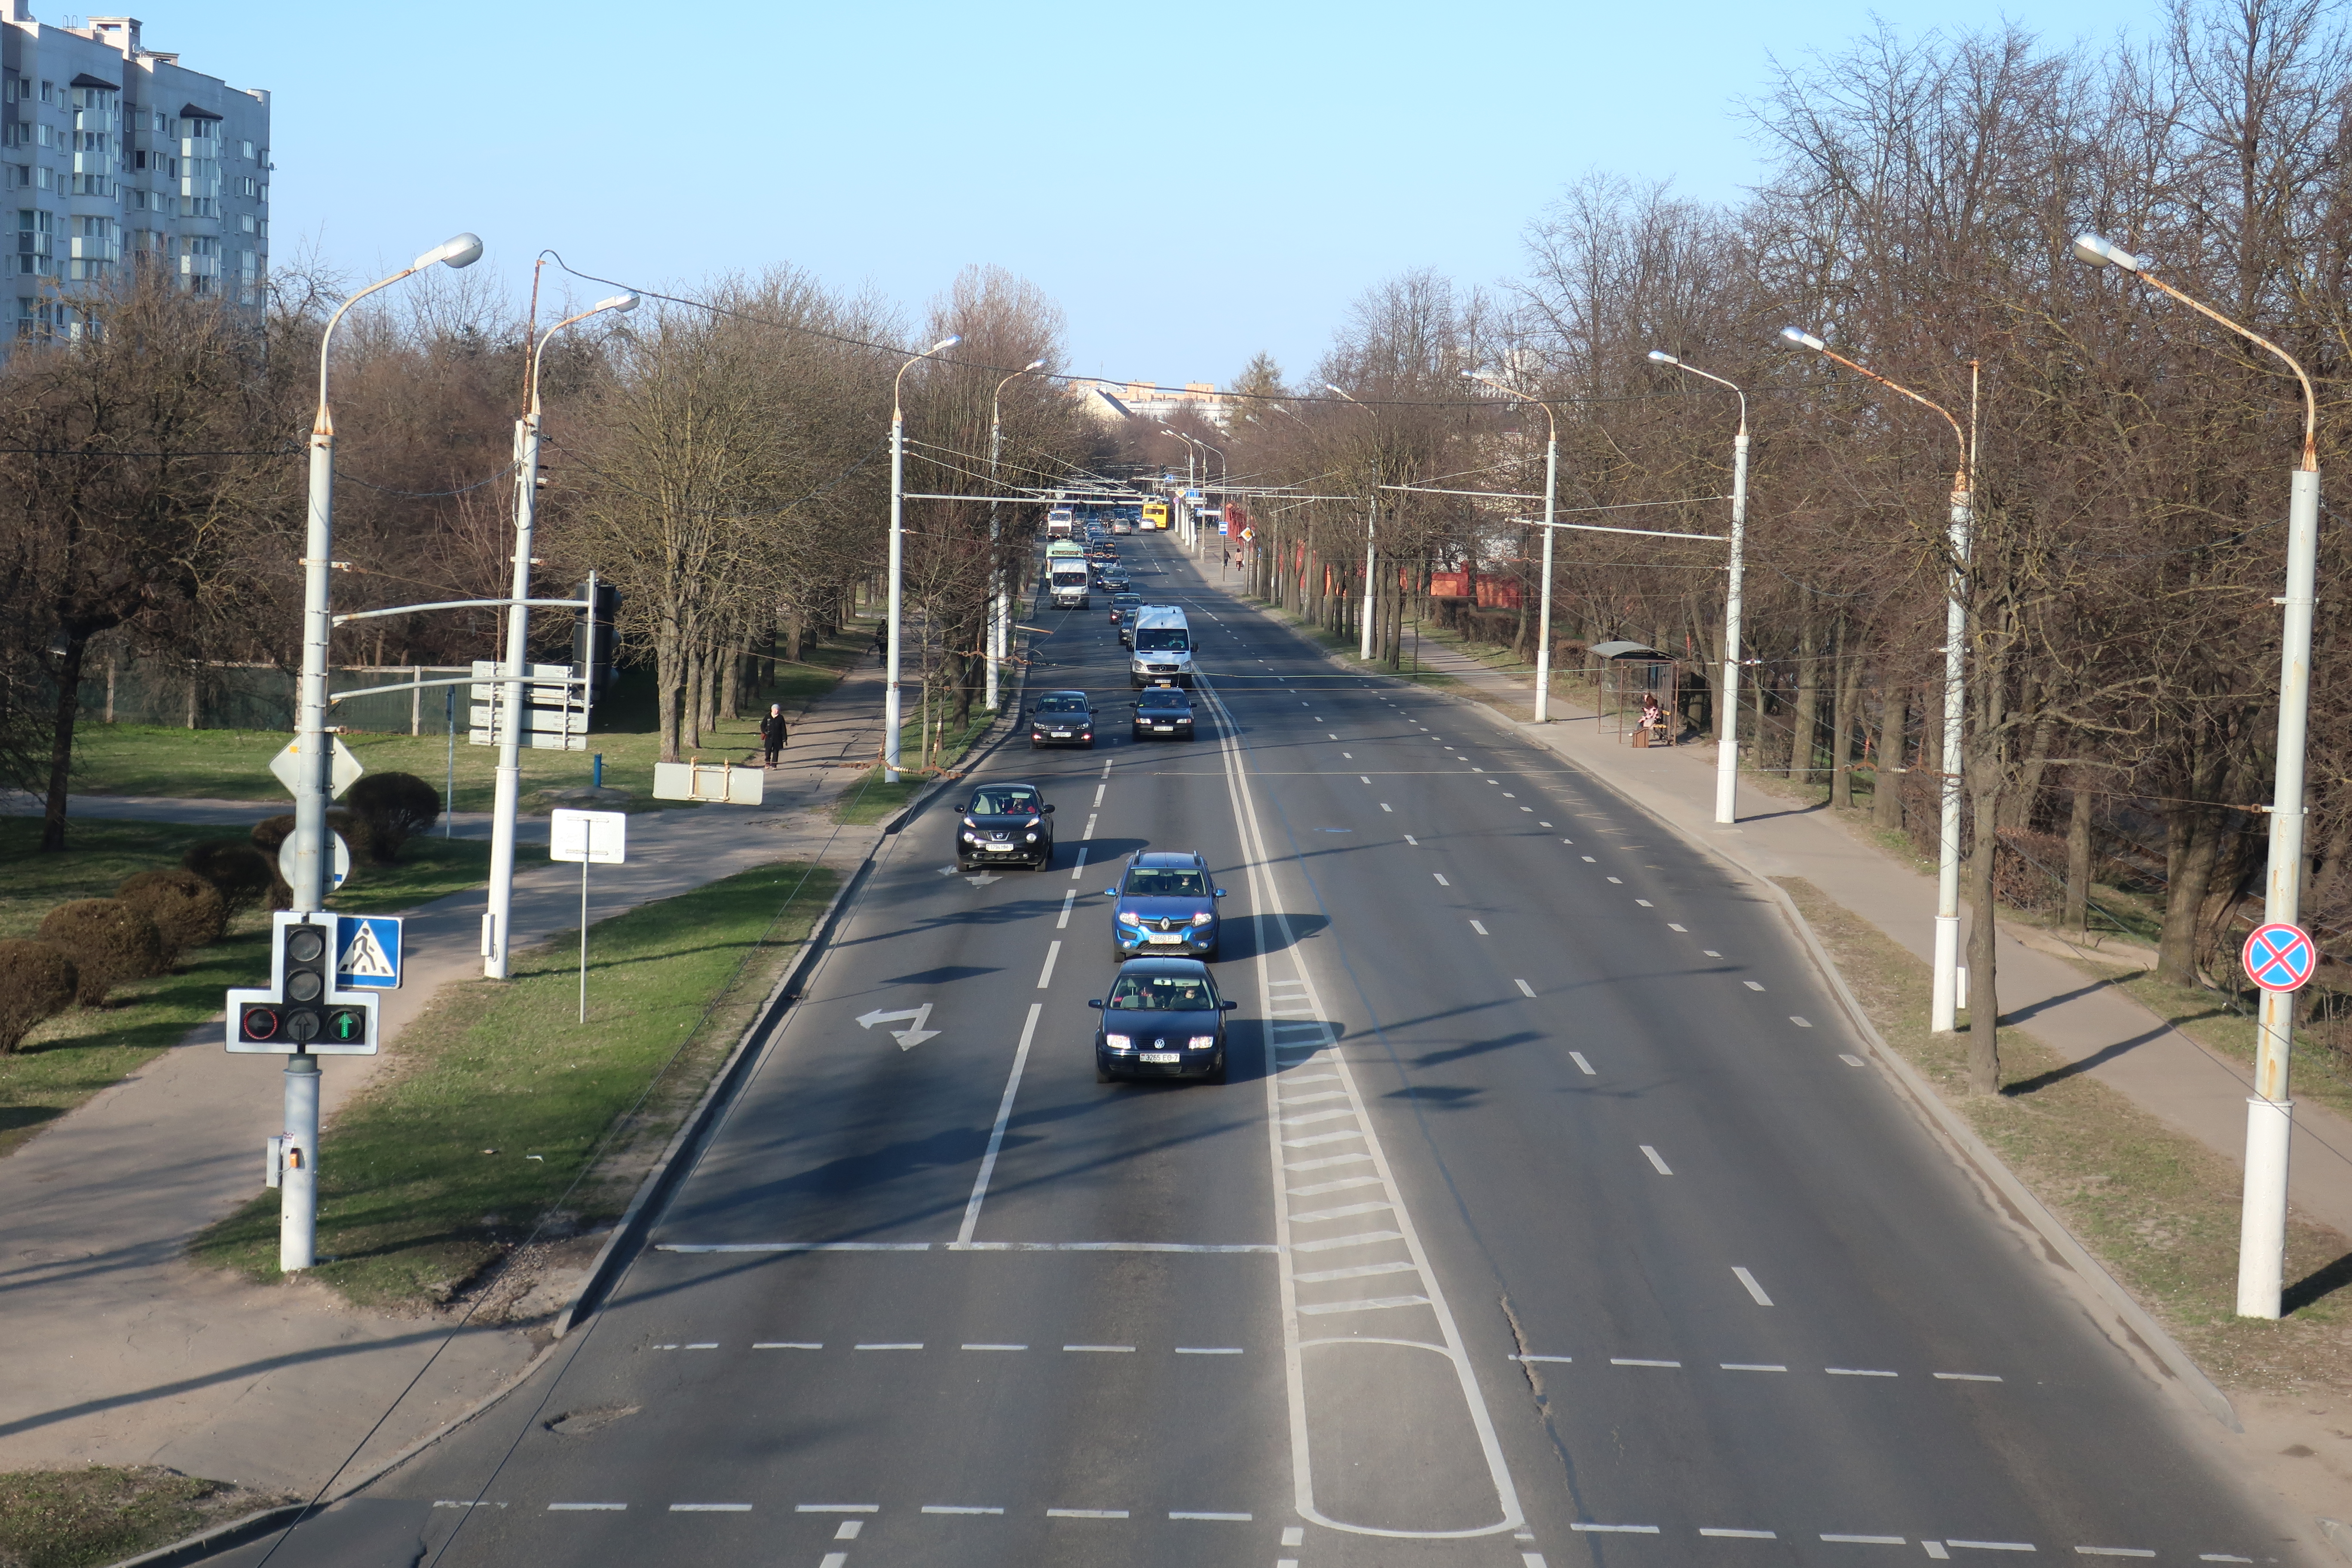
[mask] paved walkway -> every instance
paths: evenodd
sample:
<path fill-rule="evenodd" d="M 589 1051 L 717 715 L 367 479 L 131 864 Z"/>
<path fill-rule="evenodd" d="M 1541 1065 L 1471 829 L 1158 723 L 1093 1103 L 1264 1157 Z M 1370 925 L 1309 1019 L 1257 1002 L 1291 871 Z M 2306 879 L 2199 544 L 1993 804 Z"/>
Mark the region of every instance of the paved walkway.
<path fill-rule="evenodd" d="M 1739 784 L 1732 828 L 1713 823 L 1717 749 L 1712 740 L 1669 748 L 1637 749 L 1619 739 L 1617 721 L 1554 697 L 1549 724 L 1519 721 L 1518 731 L 1617 786 L 1690 836 L 1714 843 L 1762 876 L 1802 878 L 1925 960 L 1932 956 L 1936 889 L 1934 879 L 1864 840 L 1822 807 L 1803 805 Z M 2003 1026 L 2023 1027 L 2070 1062 L 2234 1161 L 2242 1162 L 2251 1069 L 2172 1027 L 2133 998 L 2049 948 L 2067 945 L 2047 931 L 2015 932 L 2003 925 L 1997 951 Z M 2290 1176 L 2291 1205 L 2302 1215 L 2352 1237 L 2352 1121 L 2317 1102 L 2298 1101 Z M 1421 668 L 1449 675 L 1465 686 L 1532 705 L 1533 678 L 1496 671 L 1444 643 L 1426 638 L 1420 645 Z M 2116 963 L 2085 947 L 2079 955 L 2089 962 Z"/>
<path fill-rule="evenodd" d="M 260 1191 L 265 1139 L 280 1126 L 282 1060 L 226 1054 L 216 1023 L 60 1121 L 0 1163 L 0 1313 L 15 1346 L 0 1393 L 0 1471 L 74 1463 L 144 1464 L 298 1492 L 319 1487 L 414 1378 L 420 1381 L 372 1440 L 362 1462 L 392 1455 L 486 1394 L 522 1365 L 535 1348 L 521 1331 L 485 1326 L 450 1339 L 443 1321 L 356 1310 L 310 1282 L 257 1286 L 184 1261 L 187 1239 Z M 837 828 L 820 809 L 879 743 L 883 681 L 869 661 L 818 702 L 768 781 L 762 807 L 686 806 L 632 817 L 626 864 L 593 873 L 591 919 L 602 919 L 765 862 L 808 858 L 850 871 L 880 835 L 876 827 Z M 478 976 L 481 891 L 455 895 L 407 913 L 404 989 L 385 998 L 383 1055 L 324 1062 L 325 1107 L 329 1113 L 399 1059 L 401 1033 L 446 983 Z M 578 869 L 525 855 L 519 865 L 513 913 L 520 946 L 577 925 Z M 283 808 L 248 803 L 76 797 L 74 813 L 238 823 Z M 321 1158 L 335 1159 L 330 1125 Z"/>

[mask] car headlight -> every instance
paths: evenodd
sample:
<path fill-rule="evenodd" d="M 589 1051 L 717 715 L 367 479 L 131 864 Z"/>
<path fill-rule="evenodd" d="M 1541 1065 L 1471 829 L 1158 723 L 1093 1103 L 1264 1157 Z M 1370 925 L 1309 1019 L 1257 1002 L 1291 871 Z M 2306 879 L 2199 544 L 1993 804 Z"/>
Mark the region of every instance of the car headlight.
<path fill-rule="evenodd" d="M 980 835 L 974 832 L 966 831 L 961 836 L 963 841 L 969 843 L 979 843 L 982 841 Z"/>
<path fill-rule="evenodd" d="M 967 827 L 973 827 L 977 826 L 976 821 L 972 816 L 967 816 L 962 820 L 962 825 Z"/>
<path fill-rule="evenodd" d="M 1118 923 L 1139 926 L 1142 919 L 1137 913 L 1130 911 L 1121 911 L 1117 916 Z"/>
<path fill-rule="evenodd" d="M 1129 1036 L 1123 1034 L 1105 1034 L 1104 1042 L 1107 1048 L 1116 1051 L 1125 1051 L 1132 1048 L 1132 1041 Z"/>
<path fill-rule="evenodd" d="M 1188 1048 L 1198 1050 L 1213 1048 L 1217 1041 L 1213 1035 L 1192 1036 L 1188 1040 Z"/>
<path fill-rule="evenodd" d="M 1214 919 L 1213 913 L 1210 911 L 1202 911 L 1192 916 L 1191 923 L 1196 927 L 1207 925 Z"/>
<path fill-rule="evenodd" d="M 1025 842 L 1034 843 L 1037 839 L 1038 836 L 1035 832 L 1032 831 L 1025 836 Z"/>

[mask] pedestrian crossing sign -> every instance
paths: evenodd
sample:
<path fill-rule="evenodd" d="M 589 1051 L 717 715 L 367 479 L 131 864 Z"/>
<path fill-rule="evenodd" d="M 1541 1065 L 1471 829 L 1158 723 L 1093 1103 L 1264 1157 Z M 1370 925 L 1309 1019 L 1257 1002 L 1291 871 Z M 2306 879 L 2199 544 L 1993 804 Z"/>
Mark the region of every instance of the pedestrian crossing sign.
<path fill-rule="evenodd" d="M 340 989 L 396 989 L 401 985 L 402 921 L 399 917 L 337 915 L 335 985 Z"/>

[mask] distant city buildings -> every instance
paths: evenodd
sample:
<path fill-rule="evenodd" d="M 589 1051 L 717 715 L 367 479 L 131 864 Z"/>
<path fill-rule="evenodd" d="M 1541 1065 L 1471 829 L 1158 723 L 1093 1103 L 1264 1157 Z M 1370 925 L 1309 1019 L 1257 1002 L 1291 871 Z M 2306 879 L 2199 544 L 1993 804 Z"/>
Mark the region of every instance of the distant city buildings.
<path fill-rule="evenodd" d="M 238 89 L 181 66 L 176 54 L 145 48 L 136 18 L 90 16 L 79 26 L 52 26 L 34 18 L 26 0 L 0 0 L 0 225 L 14 231 L 0 242 L 13 298 L 0 297 L 18 335 L 73 329 L 75 293 L 133 266 L 158 268 L 189 291 L 256 304 L 268 267 L 269 96 L 263 89 Z"/>
<path fill-rule="evenodd" d="M 1232 413 L 1230 402 L 1210 383 L 1187 383 L 1181 390 L 1142 382 L 1118 382 L 1104 380 L 1076 380 L 1070 384 L 1089 412 L 1108 423 L 1129 416 L 1150 420 L 1165 420 L 1181 411 L 1192 411 L 1222 429 L 1229 426 Z"/>

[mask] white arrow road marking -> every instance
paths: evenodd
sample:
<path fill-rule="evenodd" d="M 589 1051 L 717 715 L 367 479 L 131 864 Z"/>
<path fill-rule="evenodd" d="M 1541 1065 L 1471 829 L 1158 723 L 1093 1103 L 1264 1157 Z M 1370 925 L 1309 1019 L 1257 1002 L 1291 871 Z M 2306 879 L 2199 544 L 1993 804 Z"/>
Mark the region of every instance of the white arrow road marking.
<path fill-rule="evenodd" d="M 977 887 L 985 886 L 1002 879 L 985 871 L 965 879 L 970 884 Z"/>
<path fill-rule="evenodd" d="M 899 1011 L 872 1011 L 856 1018 L 862 1028 L 869 1029 L 878 1023 L 909 1021 L 913 1026 L 908 1029 L 889 1031 L 904 1051 L 938 1035 L 940 1031 L 930 1031 L 923 1027 L 934 1005 L 925 1004 L 916 1008 Z"/>

